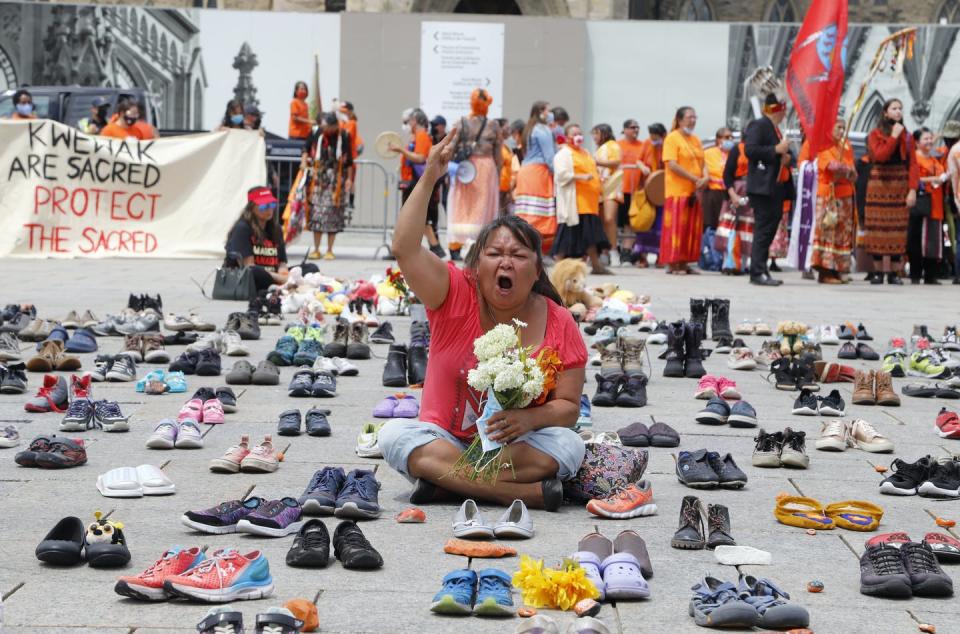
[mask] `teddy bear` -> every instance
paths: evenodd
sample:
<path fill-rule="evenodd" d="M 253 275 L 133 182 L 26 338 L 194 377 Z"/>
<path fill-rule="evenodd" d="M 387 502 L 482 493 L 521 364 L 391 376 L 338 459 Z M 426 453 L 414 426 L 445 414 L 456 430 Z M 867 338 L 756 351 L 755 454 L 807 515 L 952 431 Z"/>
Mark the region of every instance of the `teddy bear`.
<path fill-rule="evenodd" d="M 101 511 L 95 511 L 95 521 L 88 526 L 86 531 L 85 540 L 85 544 L 95 544 L 99 543 L 114 544 L 120 543 L 122 539 L 122 535 L 121 531 L 123 527 L 122 523 L 104 519 Z"/>
<path fill-rule="evenodd" d="M 783 321 L 778 323 L 777 327 L 777 331 L 780 353 L 784 356 L 790 356 L 799 355 L 804 349 L 807 338 L 806 334 L 808 329 L 806 325 L 801 322 L 795 321 Z"/>
<path fill-rule="evenodd" d="M 582 320 L 589 308 L 598 308 L 603 303 L 587 289 L 585 285 L 587 273 L 587 264 L 579 259 L 567 258 L 557 263 L 551 271 L 549 277 L 551 282 L 558 291 L 563 302 L 577 320 Z"/>

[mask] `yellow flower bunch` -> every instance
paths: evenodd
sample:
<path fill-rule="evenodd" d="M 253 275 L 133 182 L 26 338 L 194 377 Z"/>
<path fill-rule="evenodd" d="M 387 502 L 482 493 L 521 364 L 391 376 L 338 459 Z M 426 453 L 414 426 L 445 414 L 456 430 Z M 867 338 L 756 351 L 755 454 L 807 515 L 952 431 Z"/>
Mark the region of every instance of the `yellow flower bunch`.
<path fill-rule="evenodd" d="M 570 610 L 581 600 L 589 598 L 595 599 L 599 597 L 599 592 L 593 584 L 586 576 L 586 571 L 575 561 L 565 558 L 559 569 L 545 568 L 543 560 L 535 560 L 527 555 L 521 555 L 520 568 L 512 577 L 513 585 L 520 589 L 525 605 L 538 608 L 554 608 L 562 610 Z"/>

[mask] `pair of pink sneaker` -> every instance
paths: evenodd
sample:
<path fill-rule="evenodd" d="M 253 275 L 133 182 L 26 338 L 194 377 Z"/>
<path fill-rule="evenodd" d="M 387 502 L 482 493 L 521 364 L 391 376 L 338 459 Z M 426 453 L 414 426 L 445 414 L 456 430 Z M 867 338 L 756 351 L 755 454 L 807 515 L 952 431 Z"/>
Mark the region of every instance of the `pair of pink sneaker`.
<path fill-rule="evenodd" d="M 177 421 L 181 423 L 186 420 L 192 420 L 198 423 L 215 424 L 221 424 L 225 422 L 225 416 L 222 404 L 218 399 L 214 398 L 203 402 L 199 399 L 193 399 L 186 402 L 178 414 Z"/>
<path fill-rule="evenodd" d="M 736 386 L 736 382 L 723 377 L 717 377 L 713 375 L 707 374 L 700 379 L 695 394 L 696 399 L 708 400 L 719 396 L 724 399 L 739 400 L 741 396 Z"/>

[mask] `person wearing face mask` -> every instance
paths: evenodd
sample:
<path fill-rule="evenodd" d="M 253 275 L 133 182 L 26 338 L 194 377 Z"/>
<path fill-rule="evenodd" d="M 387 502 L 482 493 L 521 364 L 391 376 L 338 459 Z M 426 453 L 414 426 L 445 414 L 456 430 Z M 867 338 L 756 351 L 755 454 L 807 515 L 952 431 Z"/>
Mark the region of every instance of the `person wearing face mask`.
<path fill-rule="evenodd" d="M 146 109 L 144 105 L 138 102 L 132 102 L 129 106 L 125 114 L 128 124 L 131 119 L 135 122 L 131 124 L 136 129 L 138 138 L 142 140 L 148 140 L 156 138 L 158 136 L 155 128 L 145 120 Z"/>
<path fill-rule="evenodd" d="M 100 136 L 122 139 L 127 139 L 131 138 L 141 140 L 148 138 L 153 138 L 153 129 L 149 124 L 139 125 L 141 111 L 139 105 L 132 101 L 123 101 L 118 104 L 117 115 L 110 123 L 101 130 Z"/>
<path fill-rule="evenodd" d="M 550 126 L 554 123 L 554 114 L 546 101 L 535 101 L 531 107 L 530 115 L 521 133 L 524 154 L 516 180 L 516 186 L 514 192 L 514 213 L 535 228 L 541 236 L 543 247 L 547 252 L 551 249 L 557 229 L 556 209 L 553 168 L 556 151 L 555 138 Z"/>
<path fill-rule="evenodd" d="M 348 194 L 351 189 L 351 168 L 353 164 L 353 153 L 349 134 L 340 128 L 336 113 L 319 113 L 317 118 L 318 128 L 308 140 L 301 158 L 301 169 L 312 168 L 312 179 L 311 210 L 309 227 L 313 234 L 314 248 L 309 257 L 318 259 L 323 234 L 327 233 L 327 249 L 322 259 L 329 260 L 335 259 L 333 248 L 337 233 L 343 231 L 345 222 L 345 208 Z"/>
<path fill-rule="evenodd" d="M 244 129 L 244 105 L 239 99 L 232 99 L 227 102 L 223 118 L 220 125 L 218 126 L 217 131 L 233 129 Z"/>
<path fill-rule="evenodd" d="M 288 129 L 288 139 L 306 140 L 310 137 L 313 127 L 314 122 L 310 119 L 309 110 L 309 106 L 306 100 L 309 93 L 306 82 L 302 81 L 297 81 L 294 88 L 293 97 L 290 103 L 290 111 Z"/>
<path fill-rule="evenodd" d="M 786 102 L 775 93 L 769 93 L 764 99 L 763 116 L 751 122 L 745 131 L 744 146 L 748 160 L 747 191 L 754 214 L 754 231 L 751 255 L 750 283 L 763 286 L 779 286 L 783 281 L 771 278 L 767 264 L 771 245 L 783 220 L 784 201 L 788 199 L 788 185 L 792 185 L 790 169 L 795 163 L 788 138 L 782 134 L 778 127 L 786 115 Z"/>
<path fill-rule="evenodd" d="M 663 220 L 660 244 L 659 261 L 667 267 L 667 273 L 682 275 L 698 272 L 689 265 L 699 260 L 703 218 L 697 194 L 704 189 L 709 181 L 701 141 L 694 131 L 698 119 L 693 107 L 685 106 L 678 109 L 674 117 L 673 128 L 664 141 L 662 158 L 666 166 Z"/>
<path fill-rule="evenodd" d="M 14 110 L 10 116 L 11 120 L 28 120 L 37 118 L 31 93 L 24 89 L 19 89 L 14 93 L 13 98 Z"/>
<path fill-rule="evenodd" d="M 407 118 L 407 126 L 410 130 L 408 141 L 406 147 L 391 145 L 387 147 L 389 151 L 401 155 L 400 180 L 399 186 L 403 204 L 408 199 L 424 171 L 427 158 L 433 143 L 427 131 L 428 122 L 426 114 L 418 108 L 413 110 Z M 439 218 L 439 201 L 440 189 L 439 184 L 434 190 L 428 204 L 426 224 L 424 228 L 424 236 L 427 240 L 430 251 L 442 259 L 446 254 L 437 237 Z"/>
<path fill-rule="evenodd" d="M 636 233 L 632 256 L 637 267 L 646 269 L 649 265 L 649 255 L 659 257 L 660 241 L 662 231 L 663 211 L 663 206 L 657 206 L 654 224 L 648 231 Z M 664 140 L 667 135 L 666 127 L 661 123 L 654 123 L 648 126 L 648 138 L 644 140 L 640 160 L 652 173 L 664 169 L 662 154 Z M 648 174 L 639 179 L 638 187 L 645 186 Z"/>
<path fill-rule="evenodd" d="M 469 157 L 465 160 L 472 164 L 473 178 L 465 183 L 459 177 L 451 179 L 451 188 L 448 201 L 449 219 L 448 228 L 451 259 L 459 259 L 461 247 L 473 243 L 482 227 L 497 217 L 499 198 L 498 178 L 501 169 L 502 155 L 500 149 L 500 128 L 496 120 L 487 119 L 487 114 L 493 99 L 487 90 L 478 88 L 472 92 L 470 100 L 471 116 L 462 118 L 457 128 L 457 151 Z"/>
<path fill-rule="evenodd" d="M 703 211 L 703 229 L 718 227 L 719 219 L 725 196 L 723 177 L 724 168 L 729 155 L 734 146 L 733 134 L 729 128 L 723 127 L 717 130 L 714 146 L 703 151 L 709 177 L 709 181 L 706 188 L 701 195 L 701 203 Z"/>
<path fill-rule="evenodd" d="M 902 284 L 898 274 L 901 258 L 906 252 L 909 208 L 915 206 L 919 181 L 919 175 L 913 137 L 904 127 L 902 102 L 897 99 L 891 99 L 884 103 L 880 120 L 867 137 L 868 152 L 871 159 L 871 170 L 867 185 L 864 215 L 864 249 L 873 257 L 873 274 L 869 281 L 873 284 L 882 284 L 886 275 L 887 283 L 897 285 Z"/>
<path fill-rule="evenodd" d="M 916 204 L 910 211 L 908 223 L 907 244 L 911 284 L 920 284 L 921 278 L 927 285 L 939 285 L 939 266 L 943 253 L 943 223 L 945 215 L 944 190 L 949 177 L 942 163 L 934 154 L 934 140 L 932 131 L 924 126 L 913 133 L 916 144 L 916 159 L 919 175 L 919 185 Z"/>
<path fill-rule="evenodd" d="M 578 124 L 568 124 L 564 131 L 567 141 L 554 156 L 554 172 L 558 229 L 550 254 L 558 260 L 568 257 L 578 258 L 589 257 L 593 274 L 612 274 L 599 260 L 599 255 L 610 246 L 599 215 L 602 189 L 598 167 L 593 157 L 584 147 L 584 136 Z"/>

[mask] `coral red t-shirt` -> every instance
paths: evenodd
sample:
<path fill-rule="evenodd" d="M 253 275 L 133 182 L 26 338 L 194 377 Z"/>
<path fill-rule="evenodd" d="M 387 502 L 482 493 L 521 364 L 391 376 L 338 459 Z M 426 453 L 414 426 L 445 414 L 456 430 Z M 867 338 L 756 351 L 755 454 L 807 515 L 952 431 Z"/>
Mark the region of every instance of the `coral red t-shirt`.
<path fill-rule="evenodd" d="M 483 334 L 479 318 L 479 304 L 475 284 L 467 271 L 458 269 L 453 263 L 448 263 L 449 289 L 445 301 L 438 309 L 427 311 L 430 324 L 431 340 L 427 373 L 422 396 L 420 420 L 436 424 L 461 440 L 470 440 L 475 435 L 481 395 L 467 384 L 467 373 L 478 364 L 473 352 L 474 340 Z M 587 355 L 583 337 L 568 310 L 547 299 L 548 312 L 544 339 L 534 355 L 545 345 L 557 351 L 565 370 L 585 367 Z"/>

